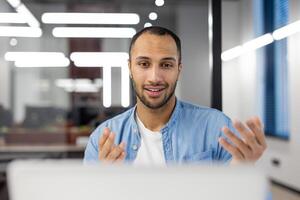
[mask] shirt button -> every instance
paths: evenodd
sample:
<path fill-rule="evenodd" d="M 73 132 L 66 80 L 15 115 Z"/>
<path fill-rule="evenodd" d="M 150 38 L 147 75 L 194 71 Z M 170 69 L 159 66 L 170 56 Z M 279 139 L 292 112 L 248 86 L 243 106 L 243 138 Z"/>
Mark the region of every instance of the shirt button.
<path fill-rule="evenodd" d="M 138 148 L 136 144 L 134 144 L 133 146 L 132 144 L 132 149 L 136 151 Z"/>
<path fill-rule="evenodd" d="M 132 131 L 135 133 L 138 131 L 135 129 Z"/>

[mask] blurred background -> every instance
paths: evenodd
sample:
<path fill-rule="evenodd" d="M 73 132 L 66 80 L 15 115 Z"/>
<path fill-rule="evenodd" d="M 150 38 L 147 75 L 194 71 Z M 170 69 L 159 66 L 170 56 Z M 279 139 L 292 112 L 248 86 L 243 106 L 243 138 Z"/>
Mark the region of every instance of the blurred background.
<path fill-rule="evenodd" d="M 81 158 L 89 136 L 95 127 L 102 122 L 135 105 L 135 96 L 129 79 L 127 64 L 129 43 L 132 36 L 143 27 L 157 25 L 166 27 L 177 33 L 182 40 L 183 69 L 176 91 L 177 98 L 197 104 L 211 107 L 212 77 L 210 39 L 210 23 L 209 0 L 20 0 L 0 0 L 0 167 L 1 171 L 0 198 L 6 199 L 5 171 L 7 163 L 18 158 Z M 221 0 L 221 20 L 217 23 L 222 23 L 222 57 L 222 110 L 231 118 L 244 120 L 254 115 L 260 116 L 264 123 L 269 148 L 258 164 L 267 171 L 274 184 L 274 199 L 280 199 L 283 190 L 284 199 L 299 199 L 300 183 L 300 132 L 300 93 L 296 91 L 300 85 L 298 78 L 300 59 L 297 53 L 300 46 L 300 0 Z"/>

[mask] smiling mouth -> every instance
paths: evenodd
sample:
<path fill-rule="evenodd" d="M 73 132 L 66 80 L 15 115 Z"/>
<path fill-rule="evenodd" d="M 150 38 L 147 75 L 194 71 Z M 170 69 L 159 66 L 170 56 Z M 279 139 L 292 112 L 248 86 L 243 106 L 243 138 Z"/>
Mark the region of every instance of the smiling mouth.
<path fill-rule="evenodd" d="M 145 90 L 152 92 L 159 92 L 165 89 L 163 88 L 157 89 L 149 88 L 145 88 Z"/>
<path fill-rule="evenodd" d="M 146 92 L 150 98 L 159 98 L 162 94 L 164 89 L 165 91 L 165 88 L 164 88 L 144 88 Z"/>

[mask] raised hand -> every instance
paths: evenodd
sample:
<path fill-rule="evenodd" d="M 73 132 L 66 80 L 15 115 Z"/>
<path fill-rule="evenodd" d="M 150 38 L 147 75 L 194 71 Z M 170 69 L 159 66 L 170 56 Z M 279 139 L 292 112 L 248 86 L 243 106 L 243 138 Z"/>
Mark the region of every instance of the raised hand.
<path fill-rule="evenodd" d="M 228 127 L 223 127 L 222 130 L 230 141 L 232 142 L 232 144 L 228 142 L 225 138 L 219 138 L 219 142 L 232 156 L 232 164 L 243 162 L 254 162 L 258 160 L 262 155 L 266 148 L 267 147 L 265 137 L 262 123 L 258 117 L 253 117 L 246 121 L 246 125 L 245 125 L 239 121 L 233 121 L 233 125 L 240 134 L 241 138 L 237 137 Z"/>
<path fill-rule="evenodd" d="M 108 163 L 112 163 L 124 161 L 126 155 L 125 148 L 125 143 L 123 142 L 118 145 L 115 145 L 114 142 L 115 137 L 115 133 L 111 132 L 109 128 L 105 128 L 103 133 L 99 140 L 98 151 L 98 156 L 99 160 L 104 161 Z"/>

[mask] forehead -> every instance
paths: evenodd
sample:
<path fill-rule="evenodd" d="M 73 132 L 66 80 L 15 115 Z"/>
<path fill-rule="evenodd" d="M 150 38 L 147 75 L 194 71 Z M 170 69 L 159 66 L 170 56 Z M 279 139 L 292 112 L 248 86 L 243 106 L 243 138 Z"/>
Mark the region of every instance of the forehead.
<path fill-rule="evenodd" d="M 178 56 L 177 47 L 174 39 L 169 35 L 156 35 L 149 33 L 144 33 L 136 40 L 132 48 L 132 52 L 131 52 L 133 57 L 143 56 L 147 56 L 149 57 L 159 54 L 157 55 L 166 56 Z"/>

